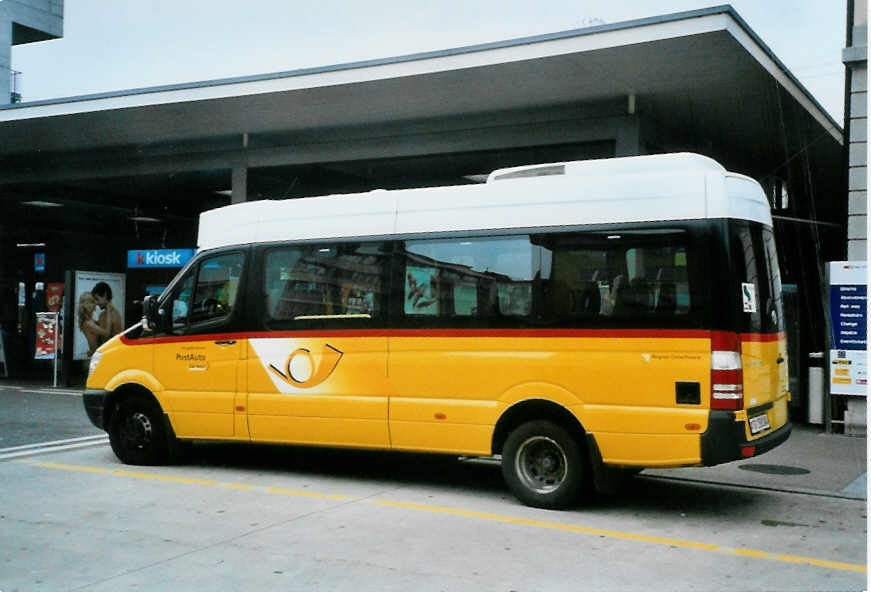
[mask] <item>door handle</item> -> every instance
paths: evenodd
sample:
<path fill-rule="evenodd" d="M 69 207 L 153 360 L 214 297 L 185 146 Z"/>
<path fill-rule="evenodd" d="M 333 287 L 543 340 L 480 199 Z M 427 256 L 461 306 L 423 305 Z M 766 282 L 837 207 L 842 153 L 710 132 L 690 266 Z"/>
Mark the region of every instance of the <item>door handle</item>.
<path fill-rule="evenodd" d="M 236 344 L 236 340 L 222 340 L 218 341 L 215 341 L 215 344 L 221 346 L 227 346 L 234 345 Z"/>
<path fill-rule="evenodd" d="M 786 360 L 781 356 L 779 356 L 776 361 L 778 365 L 784 362 Z"/>

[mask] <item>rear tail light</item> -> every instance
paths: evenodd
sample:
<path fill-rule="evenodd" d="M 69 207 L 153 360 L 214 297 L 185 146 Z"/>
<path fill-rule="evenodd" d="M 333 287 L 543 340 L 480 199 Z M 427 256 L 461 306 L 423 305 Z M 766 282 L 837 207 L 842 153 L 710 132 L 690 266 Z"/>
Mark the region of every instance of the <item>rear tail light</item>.
<path fill-rule="evenodd" d="M 741 358 L 741 346 L 740 335 L 736 333 L 712 331 L 711 344 L 711 409 L 728 410 L 742 410 L 744 405 L 743 376 L 743 370 Z"/>

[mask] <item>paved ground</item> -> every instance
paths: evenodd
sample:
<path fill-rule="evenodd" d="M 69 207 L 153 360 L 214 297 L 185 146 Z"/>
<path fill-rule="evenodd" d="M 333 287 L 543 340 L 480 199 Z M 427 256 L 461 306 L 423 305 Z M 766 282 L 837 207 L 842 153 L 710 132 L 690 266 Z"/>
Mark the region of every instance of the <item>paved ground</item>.
<path fill-rule="evenodd" d="M 497 467 L 433 457 L 288 448 L 216 445 L 198 448 L 186 463 L 169 467 L 130 467 L 119 464 L 106 445 L 0 462 L 0 590 L 15 590 L 445 590 L 860 590 L 866 586 L 866 504 L 860 500 L 657 479 L 636 479 L 618 496 L 590 499 L 568 512 L 547 511 L 520 506 L 504 489 Z"/>
<path fill-rule="evenodd" d="M 796 425 L 786 443 L 758 457 L 714 467 L 661 470 L 645 470 L 643 475 L 672 479 L 682 479 L 795 491 L 837 494 L 858 499 L 865 499 L 867 486 L 867 438 L 827 434 L 817 427 Z"/>
<path fill-rule="evenodd" d="M 570 511 L 556 512 L 523 507 L 505 490 L 496 464 L 419 455 L 222 444 L 198 446 L 182 464 L 164 467 L 131 467 L 120 464 L 104 442 L 76 441 L 85 448 L 23 448 L 0 454 L 0 590 L 408 590 L 859 590 L 867 588 L 867 512 L 864 497 L 865 439 L 826 435 L 807 427 L 798 429 L 788 443 L 762 457 L 712 468 L 645 472 L 614 496 L 588 498 Z M 18 390 L 19 403 L 30 410 L 1 425 L 25 430 L 56 413 L 70 422 L 83 414 L 78 396 Z"/>
<path fill-rule="evenodd" d="M 81 389 L 66 388 L 56 389 L 41 385 L 30 385 L 10 384 L 0 381 L 0 449 L 41 442 L 52 441 L 104 433 L 93 426 L 85 415 L 81 398 Z"/>

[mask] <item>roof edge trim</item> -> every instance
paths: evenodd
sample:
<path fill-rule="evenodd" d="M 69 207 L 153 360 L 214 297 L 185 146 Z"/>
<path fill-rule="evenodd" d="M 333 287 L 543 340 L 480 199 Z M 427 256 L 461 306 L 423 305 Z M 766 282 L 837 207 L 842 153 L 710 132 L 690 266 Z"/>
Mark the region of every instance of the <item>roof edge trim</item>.
<path fill-rule="evenodd" d="M 799 92 L 806 97 L 841 137 L 836 139 L 843 144 L 843 128 L 828 112 L 817 100 L 812 94 L 777 56 L 773 51 L 737 12 L 728 5 L 728 13 L 743 31 L 763 52 L 776 66 L 791 83 L 794 84 Z"/>
<path fill-rule="evenodd" d="M 452 48 L 322 66 L 302 68 L 277 72 L 172 84 L 87 94 L 6 105 L 0 105 L 0 111 L 122 97 L 163 92 L 195 89 L 251 82 L 257 82 L 403 63 L 454 56 L 586 36 L 615 31 L 723 14 L 731 15 L 760 45 L 781 67 L 785 68 L 769 49 L 752 31 L 730 5 L 721 5 L 707 8 L 642 18 L 583 28 Z"/>

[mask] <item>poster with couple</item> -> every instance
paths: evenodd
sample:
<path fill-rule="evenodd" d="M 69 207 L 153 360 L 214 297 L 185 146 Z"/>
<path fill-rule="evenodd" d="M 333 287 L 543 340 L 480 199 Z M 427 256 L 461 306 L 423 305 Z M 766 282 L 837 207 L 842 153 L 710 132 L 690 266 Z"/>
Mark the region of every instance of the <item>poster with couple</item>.
<path fill-rule="evenodd" d="M 73 360 L 87 360 L 100 345 L 123 330 L 125 294 L 125 275 L 116 273 L 76 271 L 75 278 L 74 323 Z"/>

